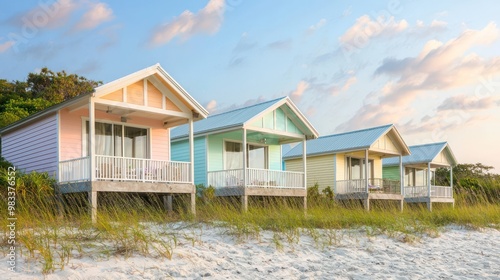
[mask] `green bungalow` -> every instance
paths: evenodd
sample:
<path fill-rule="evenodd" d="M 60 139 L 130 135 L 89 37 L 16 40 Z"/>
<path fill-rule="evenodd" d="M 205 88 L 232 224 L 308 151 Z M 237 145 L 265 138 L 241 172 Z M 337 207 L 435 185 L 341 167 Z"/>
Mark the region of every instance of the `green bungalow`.
<path fill-rule="evenodd" d="M 405 169 L 404 184 L 404 192 L 405 202 L 410 203 L 427 203 L 429 210 L 432 210 L 432 203 L 438 202 L 441 203 L 452 203 L 454 206 L 453 189 L 453 167 L 458 163 L 448 143 L 446 142 L 410 146 L 411 155 L 403 156 L 402 163 Z M 399 160 L 396 158 L 387 158 L 383 160 L 383 178 L 390 179 L 397 179 L 399 176 Z M 450 186 L 437 186 L 432 181 L 432 177 L 433 169 L 441 167 L 449 168 L 450 172 Z"/>
<path fill-rule="evenodd" d="M 296 172 L 283 171 L 281 161 L 282 156 L 281 145 L 289 143 L 301 142 L 318 137 L 318 133 L 305 117 L 288 97 L 273 100 L 210 116 L 204 120 L 194 123 L 192 127 L 194 140 L 194 177 L 195 183 L 214 187 L 218 196 L 240 196 L 243 209 L 248 209 L 248 196 L 266 196 L 299 197 L 304 198 L 304 207 L 306 207 L 306 171 Z M 189 126 L 185 125 L 171 130 L 171 159 L 177 161 L 189 160 Z"/>

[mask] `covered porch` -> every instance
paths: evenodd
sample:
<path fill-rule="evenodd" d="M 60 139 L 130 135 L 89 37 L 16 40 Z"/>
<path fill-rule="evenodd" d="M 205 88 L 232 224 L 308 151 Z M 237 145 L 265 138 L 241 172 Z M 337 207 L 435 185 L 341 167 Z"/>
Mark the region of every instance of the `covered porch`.
<path fill-rule="evenodd" d="M 405 167 L 405 184 L 404 191 L 406 203 L 426 203 L 429 210 L 432 211 L 432 203 L 451 203 L 454 208 L 453 185 L 453 167 L 447 165 L 428 162 L 427 164 L 419 164 L 409 165 Z M 438 186 L 432 182 L 433 174 L 433 169 L 442 168 L 448 166 L 450 174 L 450 186 Z"/>
<path fill-rule="evenodd" d="M 80 192 L 88 192 L 93 221 L 96 221 L 98 192 L 114 192 L 155 193 L 164 194 L 168 202 L 166 208 L 171 208 L 172 194 L 186 194 L 191 196 L 190 210 L 195 214 L 195 188 L 193 180 L 194 149 L 193 144 L 193 122 L 207 117 L 208 112 L 189 96 L 158 64 L 99 87 L 85 98 L 79 98 L 59 111 L 60 125 L 60 142 L 57 180 L 60 194 Z M 170 161 L 170 128 L 186 123 L 189 127 L 189 144 L 190 162 Z"/>
<path fill-rule="evenodd" d="M 281 171 L 281 165 L 280 144 L 302 142 L 306 148 L 306 137 L 300 134 L 283 131 L 274 131 L 270 129 L 263 129 L 252 126 L 226 133 L 222 136 L 211 136 L 215 138 L 223 138 L 223 169 L 207 171 L 207 185 L 215 188 L 215 196 L 237 196 L 241 197 L 242 208 L 245 212 L 248 208 L 248 196 L 300 197 L 304 202 L 304 208 L 307 208 L 307 194 L 305 168 L 304 163 L 304 172 Z"/>
<path fill-rule="evenodd" d="M 361 200 L 365 209 L 369 212 L 371 200 L 384 200 L 397 201 L 402 212 L 403 209 L 404 193 L 402 179 L 398 180 L 385 179 L 376 177 L 381 175 L 382 168 L 381 163 L 382 158 L 389 157 L 399 156 L 400 162 L 399 168 L 400 172 L 399 174 L 403 174 L 402 163 L 402 155 L 394 151 L 391 152 L 386 150 L 382 152 L 376 149 L 366 149 L 363 151 L 355 151 L 342 154 L 344 169 L 345 170 L 343 178 L 350 178 L 338 181 L 335 175 L 334 188 L 335 198 L 339 200 Z M 337 164 L 342 163 L 342 160 L 335 160 Z M 343 177 L 340 173 L 338 177 Z"/>

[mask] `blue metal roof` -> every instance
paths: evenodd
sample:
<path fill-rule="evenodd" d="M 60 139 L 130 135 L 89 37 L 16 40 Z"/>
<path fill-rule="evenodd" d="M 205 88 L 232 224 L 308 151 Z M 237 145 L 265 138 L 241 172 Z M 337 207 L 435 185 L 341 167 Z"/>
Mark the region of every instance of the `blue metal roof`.
<path fill-rule="evenodd" d="M 306 151 L 308 156 L 312 155 L 329 154 L 345 151 L 357 150 L 369 148 L 374 142 L 394 126 L 390 124 L 387 125 L 343 133 L 320 137 L 316 139 L 307 141 Z M 302 156 L 302 143 L 300 143 L 282 157 L 284 159 L 294 158 Z"/>
<path fill-rule="evenodd" d="M 211 132 L 234 127 L 239 127 L 260 113 L 264 111 L 286 97 L 282 97 L 277 99 L 276 99 L 253 105 L 210 116 L 202 120 L 194 122 L 193 126 L 194 128 L 194 135 Z M 180 138 L 188 137 L 188 125 L 182 125 L 171 130 L 171 139 L 174 140 Z"/>
<path fill-rule="evenodd" d="M 435 157 L 439 155 L 440 152 L 448 146 L 447 142 L 437 142 L 439 143 L 434 143 L 419 145 L 410 146 L 411 155 L 407 156 L 403 156 L 402 161 L 404 165 L 415 164 L 419 164 L 432 162 Z M 399 157 L 394 157 L 390 158 L 383 158 L 383 166 L 394 166 L 399 165 Z M 456 164 L 456 160 L 449 149 L 452 164 Z"/>

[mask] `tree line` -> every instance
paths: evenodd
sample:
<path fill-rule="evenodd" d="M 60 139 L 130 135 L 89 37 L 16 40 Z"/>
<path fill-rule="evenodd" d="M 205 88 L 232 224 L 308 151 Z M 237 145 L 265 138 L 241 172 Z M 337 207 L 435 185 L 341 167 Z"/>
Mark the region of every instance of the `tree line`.
<path fill-rule="evenodd" d="M 28 116 L 54 105 L 70 99 L 79 95 L 92 92 L 94 88 L 102 84 L 102 81 L 96 81 L 74 74 L 69 74 L 64 71 L 59 72 L 55 72 L 44 67 L 37 73 L 29 73 L 26 79 L 22 81 L 18 80 L 9 81 L 4 79 L 0 79 L 0 128 L 8 125 Z"/>

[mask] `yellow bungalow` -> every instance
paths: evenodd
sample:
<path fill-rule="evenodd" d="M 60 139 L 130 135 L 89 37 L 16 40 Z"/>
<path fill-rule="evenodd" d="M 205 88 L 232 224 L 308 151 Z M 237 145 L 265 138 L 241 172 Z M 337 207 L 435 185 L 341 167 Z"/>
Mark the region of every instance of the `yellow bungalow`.
<path fill-rule="evenodd" d="M 402 209 L 404 200 L 402 179 L 402 156 L 410 155 L 410 150 L 393 124 L 321 137 L 317 139 L 307 141 L 307 180 L 309 187 L 317 183 L 322 189 L 328 186 L 333 187 L 335 198 L 340 200 L 353 199 L 362 201 L 365 209 L 370 210 L 370 200 L 394 200 L 399 201 Z M 300 143 L 283 156 L 286 171 L 302 171 L 302 147 Z M 382 158 L 399 157 L 399 180 L 382 179 Z"/>

